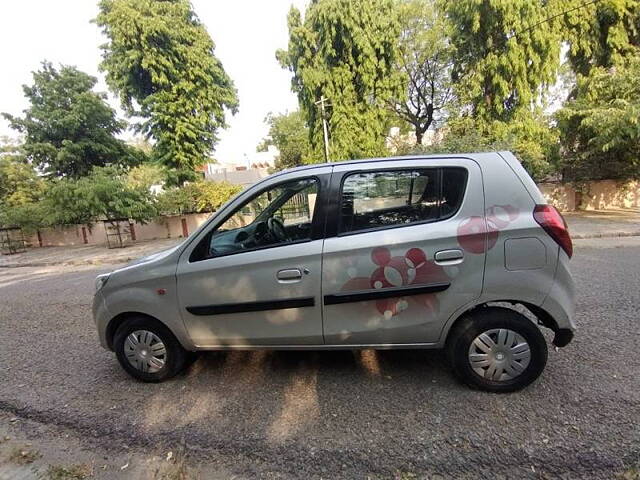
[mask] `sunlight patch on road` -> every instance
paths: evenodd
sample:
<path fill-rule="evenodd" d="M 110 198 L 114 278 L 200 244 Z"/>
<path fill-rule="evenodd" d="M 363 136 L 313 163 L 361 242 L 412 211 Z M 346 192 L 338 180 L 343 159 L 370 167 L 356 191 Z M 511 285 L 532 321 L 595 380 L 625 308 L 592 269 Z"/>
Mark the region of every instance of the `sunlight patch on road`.
<path fill-rule="evenodd" d="M 381 369 L 378 356 L 377 351 L 373 350 L 362 350 L 356 357 L 356 361 L 358 361 L 361 367 L 369 374 L 373 376 L 380 376 L 381 372 Z"/>
<path fill-rule="evenodd" d="M 284 390 L 283 404 L 280 412 L 267 430 L 267 437 L 270 442 L 279 443 L 286 441 L 305 429 L 308 425 L 314 422 L 320 415 L 320 410 L 317 389 L 317 367 L 304 368 L 292 374 L 289 383 Z"/>

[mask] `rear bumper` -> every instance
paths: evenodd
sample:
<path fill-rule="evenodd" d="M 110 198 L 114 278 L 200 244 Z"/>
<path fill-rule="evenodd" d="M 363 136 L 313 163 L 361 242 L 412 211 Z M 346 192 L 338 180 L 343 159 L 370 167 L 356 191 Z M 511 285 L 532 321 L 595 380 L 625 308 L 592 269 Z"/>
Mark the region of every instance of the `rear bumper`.
<path fill-rule="evenodd" d="M 569 268 L 569 260 L 564 251 L 559 251 L 559 257 L 554 282 L 546 298 L 540 306 L 541 309 L 548 313 L 553 320 L 553 325 L 547 325 L 556 332 L 556 337 L 553 344 L 560 347 L 567 345 L 573 338 L 573 333 L 576 329 L 574 318 L 575 312 L 575 302 L 574 283 Z"/>

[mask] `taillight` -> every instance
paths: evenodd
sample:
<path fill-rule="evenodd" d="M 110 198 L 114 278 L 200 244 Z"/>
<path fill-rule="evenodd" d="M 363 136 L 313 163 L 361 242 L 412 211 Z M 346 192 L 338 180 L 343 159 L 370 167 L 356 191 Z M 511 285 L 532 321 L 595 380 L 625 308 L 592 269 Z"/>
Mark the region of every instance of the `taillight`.
<path fill-rule="evenodd" d="M 536 205 L 533 214 L 535 220 L 558 244 L 567 254 L 570 258 L 572 257 L 573 249 L 572 243 L 566 222 L 558 210 L 554 206 L 548 205 Z"/>

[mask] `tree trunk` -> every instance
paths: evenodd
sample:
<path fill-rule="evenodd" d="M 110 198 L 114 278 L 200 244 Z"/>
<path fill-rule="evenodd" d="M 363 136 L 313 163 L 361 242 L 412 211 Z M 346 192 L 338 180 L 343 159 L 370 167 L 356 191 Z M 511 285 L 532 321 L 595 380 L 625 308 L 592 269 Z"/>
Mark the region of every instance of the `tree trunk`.
<path fill-rule="evenodd" d="M 422 145 L 423 136 L 423 132 L 421 128 L 420 127 L 416 127 L 415 131 L 416 139 L 416 145 Z"/>

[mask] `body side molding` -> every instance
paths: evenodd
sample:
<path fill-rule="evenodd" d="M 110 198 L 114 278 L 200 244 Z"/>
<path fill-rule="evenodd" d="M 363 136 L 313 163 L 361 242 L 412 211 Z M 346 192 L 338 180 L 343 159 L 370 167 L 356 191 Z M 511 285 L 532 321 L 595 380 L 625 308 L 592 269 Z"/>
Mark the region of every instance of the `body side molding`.
<path fill-rule="evenodd" d="M 332 305 L 357 302 L 384 299 L 396 297 L 408 296 L 440 292 L 449 288 L 450 283 L 435 283 L 426 285 L 416 285 L 404 287 L 396 287 L 337 293 L 326 295 L 324 297 L 324 305 Z"/>
<path fill-rule="evenodd" d="M 289 299 L 248 302 L 198 306 L 190 306 L 185 309 L 190 313 L 197 316 L 203 316 L 225 314 L 253 312 L 273 310 L 289 309 L 296 308 L 311 307 L 315 305 L 315 297 L 302 297 Z"/>

